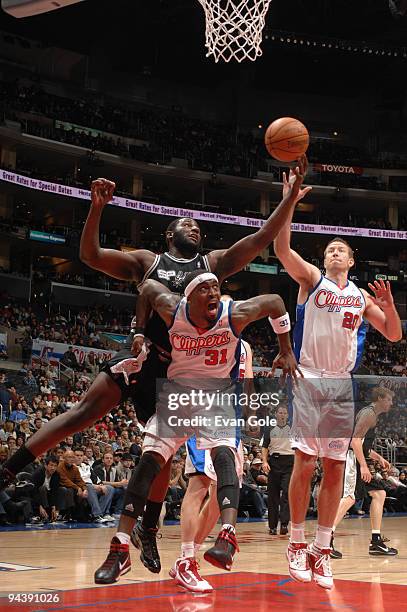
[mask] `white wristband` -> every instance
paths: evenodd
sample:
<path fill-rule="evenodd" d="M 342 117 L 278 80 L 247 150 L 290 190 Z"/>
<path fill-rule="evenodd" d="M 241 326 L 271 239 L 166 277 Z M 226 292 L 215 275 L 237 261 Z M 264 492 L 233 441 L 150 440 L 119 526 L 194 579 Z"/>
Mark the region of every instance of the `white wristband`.
<path fill-rule="evenodd" d="M 276 334 L 281 334 L 289 332 L 291 329 L 290 318 L 287 312 L 279 318 L 272 319 L 271 317 L 268 318 L 271 325 L 273 329 Z"/>
<path fill-rule="evenodd" d="M 145 335 L 142 333 L 136 333 L 133 335 L 133 339 L 138 336 L 143 337 L 141 338 L 145 338 Z"/>

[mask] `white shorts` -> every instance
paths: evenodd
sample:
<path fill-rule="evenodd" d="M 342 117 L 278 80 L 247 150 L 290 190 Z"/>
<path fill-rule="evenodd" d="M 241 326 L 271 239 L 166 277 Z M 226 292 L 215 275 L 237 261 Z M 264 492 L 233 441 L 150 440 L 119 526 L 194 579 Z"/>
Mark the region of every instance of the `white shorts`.
<path fill-rule="evenodd" d="M 221 406 L 214 403 L 207 412 L 201 405 L 197 406 L 189 403 L 184 403 L 176 409 L 169 407 L 169 397 L 188 395 L 191 390 L 169 380 L 163 386 L 159 394 L 156 413 L 148 421 L 145 427 L 145 436 L 143 446 L 144 451 L 156 452 L 168 460 L 192 436 L 196 436 L 196 449 L 205 450 L 225 446 L 237 450 L 240 443 L 240 428 L 237 422 L 237 417 L 233 400 L 225 401 Z M 233 393 L 233 386 L 228 389 L 224 389 L 222 398 L 227 397 L 227 392 Z"/>
<path fill-rule="evenodd" d="M 344 461 L 352 438 L 354 423 L 354 408 L 352 379 L 350 375 L 329 373 L 309 369 L 299 366 L 305 378 L 299 379 L 297 385 L 293 385 L 291 405 L 292 413 L 291 444 L 294 449 L 298 449 L 306 454 Z"/>
<path fill-rule="evenodd" d="M 195 436 L 191 437 L 186 444 L 187 455 L 185 465 L 185 474 L 190 475 L 203 474 L 217 483 L 217 476 L 213 464 L 210 452 L 211 451 L 198 449 Z M 242 482 L 243 474 L 243 449 L 241 441 L 235 455 L 235 460 L 236 470 L 240 483 Z"/>
<path fill-rule="evenodd" d="M 342 498 L 350 497 L 355 499 L 355 492 L 357 480 L 357 469 L 356 458 L 354 454 L 353 450 L 349 450 L 346 457 L 346 463 L 344 475 L 343 493 Z"/>

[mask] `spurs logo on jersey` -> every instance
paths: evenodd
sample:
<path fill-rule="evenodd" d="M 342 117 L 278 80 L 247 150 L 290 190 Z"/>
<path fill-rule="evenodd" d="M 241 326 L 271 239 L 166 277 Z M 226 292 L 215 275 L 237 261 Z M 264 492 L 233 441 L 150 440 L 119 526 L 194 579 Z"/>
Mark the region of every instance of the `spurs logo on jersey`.
<path fill-rule="evenodd" d="M 365 300 L 360 290 L 352 281 L 348 281 L 346 286 L 342 288 L 321 274 L 320 282 L 310 293 L 305 303 L 297 305 L 297 320 L 294 332 L 294 350 L 297 360 L 302 366 L 334 373 L 341 373 L 350 372 L 357 368 L 361 360 L 366 332 L 366 326 L 363 320 L 363 314 L 365 307 Z"/>
<path fill-rule="evenodd" d="M 192 379 L 213 378 L 234 379 L 238 378 L 240 355 L 240 340 L 234 333 L 230 324 L 231 300 L 221 300 L 219 308 L 218 317 L 212 328 L 203 332 L 197 329 L 190 320 L 187 299 L 183 298 L 179 304 L 175 314 L 173 323 L 169 331 L 171 347 L 171 362 L 168 369 L 168 378 L 174 379 L 179 378 L 188 378 Z"/>
<path fill-rule="evenodd" d="M 190 259 L 177 258 L 167 253 L 156 256 L 152 265 L 145 274 L 140 285 L 146 280 L 150 278 L 159 281 L 174 293 L 179 293 L 185 278 L 188 273 L 196 270 L 205 270 L 210 271 L 209 263 L 206 256 L 198 254 L 194 257 Z M 154 343 L 156 343 L 166 350 L 171 351 L 168 336 L 168 331 L 163 321 L 156 312 L 154 312 L 146 327 L 146 336 Z"/>

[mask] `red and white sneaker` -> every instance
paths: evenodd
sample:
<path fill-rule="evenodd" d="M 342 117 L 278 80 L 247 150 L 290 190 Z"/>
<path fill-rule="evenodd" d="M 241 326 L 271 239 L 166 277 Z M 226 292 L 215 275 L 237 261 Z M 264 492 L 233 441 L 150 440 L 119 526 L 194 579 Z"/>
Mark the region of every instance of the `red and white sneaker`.
<path fill-rule="evenodd" d="M 169 572 L 171 577 L 175 579 L 178 584 L 190 591 L 200 593 L 209 593 L 213 591 L 213 587 L 204 579 L 200 575 L 198 562 L 193 558 L 180 558 L 176 560 L 174 567 Z"/>
<path fill-rule="evenodd" d="M 288 546 L 286 554 L 289 565 L 289 574 L 295 581 L 307 583 L 312 581 L 312 574 L 308 557 L 308 546 L 306 542 L 302 543 L 292 543 L 290 542 Z"/>
<path fill-rule="evenodd" d="M 310 565 L 313 577 L 317 585 L 325 589 L 332 589 L 334 585 L 332 571 L 330 565 L 330 556 L 331 550 L 330 548 L 324 549 L 320 549 L 311 544 L 308 552 Z"/>

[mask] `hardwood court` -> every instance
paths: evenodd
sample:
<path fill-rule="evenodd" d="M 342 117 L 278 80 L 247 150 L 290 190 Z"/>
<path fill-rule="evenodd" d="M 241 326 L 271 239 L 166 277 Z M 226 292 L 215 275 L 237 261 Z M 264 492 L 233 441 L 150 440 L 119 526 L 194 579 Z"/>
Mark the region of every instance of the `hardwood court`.
<path fill-rule="evenodd" d="M 163 568 L 159 576 L 149 573 L 139 562 L 137 551 L 132 548 L 132 570 L 115 585 L 97 587 L 93 582 L 93 573 L 105 557 L 113 529 L 104 527 L 77 529 L 61 529 L 0 532 L 0 610 L 72 610 L 84 608 L 97 611 L 117 610 L 197 612 L 201 610 L 243 610 L 250 606 L 253 610 L 262 611 L 274 607 L 279 610 L 306 611 L 345 609 L 361 612 L 381 612 L 391 610 L 407 610 L 407 517 L 384 518 L 383 533 L 399 551 L 398 557 L 372 557 L 368 556 L 369 521 L 365 519 L 344 520 L 336 536 L 336 545 L 343 553 L 343 559 L 332 561 L 335 578 L 335 589 L 329 593 L 313 584 L 304 585 L 293 582 L 287 574 L 285 553 L 288 537 L 269 536 L 265 523 L 239 523 L 238 538 L 241 551 L 237 558 L 232 572 L 222 572 L 202 561 L 201 566 L 202 574 L 208 577 L 215 590 L 209 595 L 195 595 L 187 593 L 168 578 L 168 571 L 180 550 L 180 531 L 177 525 L 163 527 L 163 539 L 159 542 Z M 8 594 L 18 592 L 45 593 L 57 591 L 59 602 L 25 604 L 21 603 L 8 604 Z M 314 522 L 307 522 L 309 537 L 315 526 Z"/>

